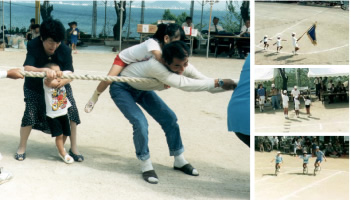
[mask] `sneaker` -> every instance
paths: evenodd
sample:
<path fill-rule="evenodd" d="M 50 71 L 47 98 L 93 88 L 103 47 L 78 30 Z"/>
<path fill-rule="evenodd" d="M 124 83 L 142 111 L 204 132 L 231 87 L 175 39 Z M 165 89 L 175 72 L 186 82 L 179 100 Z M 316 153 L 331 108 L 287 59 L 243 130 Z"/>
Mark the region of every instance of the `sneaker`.
<path fill-rule="evenodd" d="M 13 177 L 13 175 L 12 174 L 8 172 L 0 171 L 0 185 L 11 180 Z"/>

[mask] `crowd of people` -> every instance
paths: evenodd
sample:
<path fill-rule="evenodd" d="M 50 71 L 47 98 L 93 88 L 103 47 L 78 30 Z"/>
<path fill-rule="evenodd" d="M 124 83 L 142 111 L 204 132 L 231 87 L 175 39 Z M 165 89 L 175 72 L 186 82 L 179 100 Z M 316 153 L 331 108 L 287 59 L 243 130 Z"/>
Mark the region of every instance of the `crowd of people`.
<path fill-rule="evenodd" d="M 312 156 L 316 156 L 316 147 L 318 146 L 323 153 L 327 156 L 334 157 L 340 157 L 344 155 L 348 155 L 349 151 L 348 141 L 344 141 L 344 137 L 340 136 L 332 136 L 328 137 L 324 140 L 321 140 L 316 137 L 302 136 L 287 137 L 279 136 L 265 136 L 263 137 L 256 137 L 255 144 L 256 142 L 256 149 L 261 152 L 270 151 L 276 149 L 276 150 L 291 154 L 296 157 L 296 156 L 304 154 L 301 152 L 306 152 Z"/>

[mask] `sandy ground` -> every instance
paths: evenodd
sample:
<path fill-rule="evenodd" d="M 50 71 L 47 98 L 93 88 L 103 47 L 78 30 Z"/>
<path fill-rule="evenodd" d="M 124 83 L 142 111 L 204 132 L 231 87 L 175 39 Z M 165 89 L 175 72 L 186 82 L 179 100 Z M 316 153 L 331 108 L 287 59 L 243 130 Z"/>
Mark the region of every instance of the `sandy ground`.
<path fill-rule="evenodd" d="M 345 11 L 341 9 L 298 5 L 294 4 L 276 3 L 271 3 L 255 2 L 255 63 L 261 65 L 325 65 L 345 65 L 349 64 L 349 11 Z M 292 55 L 293 47 L 291 33 L 294 32 L 297 34 L 296 38 L 298 38 L 317 21 L 316 35 L 318 44 L 314 46 L 306 34 L 298 43 L 300 48 L 299 55 Z M 273 46 L 278 35 L 288 41 L 282 41 L 283 48 L 279 54 L 276 53 L 276 46 Z M 263 51 L 263 43 L 260 43 L 264 36 L 268 34 L 268 38 L 273 38 L 267 43 L 270 44 L 268 51 Z"/>
<path fill-rule="evenodd" d="M 255 152 L 255 198 L 262 200 L 273 200 L 277 199 L 284 200 L 289 199 L 293 200 L 298 199 L 332 199 L 345 200 L 349 199 L 349 159 L 341 158 L 331 158 L 327 157 L 327 162 L 322 161 L 322 169 L 320 173 L 315 176 L 313 175 L 314 163 L 316 159 L 315 156 L 309 160 L 308 169 L 309 173 L 305 176 L 302 172 L 302 159 L 287 155 L 282 155 L 284 162 L 281 168 L 281 171 L 278 176 L 274 176 L 275 170 L 275 164 L 270 162 L 276 156 L 276 151 L 268 153 Z"/>
<path fill-rule="evenodd" d="M 301 117 L 297 118 L 293 107 L 293 102 L 289 102 L 289 108 L 288 115 L 289 119 L 285 119 L 283 109 L 279 109 L 274 111 L 271 106 L 265 108 L 264 112 L 261 113 L 258 107 L 255 110 L 255 128 L 256 132 L 277 132 L 281 133 L 296 132 L 348 132 L 349 128 L 349 105 L 350 104 L 336 101 L 336 103 L 332 104 L 327 103 L 323 104 L 319 101 L 312 102 L 310 112 L 313 116 L 308 117 L 303 101 L 300 101 L 300 116 Z"/>
<path fill-rule="evenodd" d="M 148 115 L 150 138 L 149 146 L 154 167 L 160 179 L 159 184 L 155 185 L 148 184 L 142 179 L 138 161 L 135 156 L 134 146 L 132 140 L 132 127 L 114 104 L 108 92 L 103 93 L 92 114 L 84 113 L 84 106 L 99 82 L 93 81 L 72 81 L 72 86 L 82 122 L 78 127 L 79 149 L 86 159 L 83 163 L 65 164 L 59 159 L 53 138 L 49 135 L 36 131 L 32 131 L 28 144 L 26 160 L 22 162 L 16 161 L 13 157 L 18 145 L 20 124 L 24 109 L 22 85 L 23 80 L 1 80 L 1 92 L 0 151 L 4 157 L 0 164 L 15 175 L 14 180 L 0 186 L 0 200 L 17 199 L 147 199 L 249 199 L 250 190 L 249 149 L 234 134 L 227 131 L 227 106 L 232 93 L 228 92 L 213 95 L 207 92 L 197 93 L 187 93 L 174 88 L 158 93 L 177 115 L 182 133 L 186 159 L 196 167 L 200 173 L 200 177 L 192 177 L 173 170 L 173 158 L 169 156 L 168 150 L 163 131 L 157 123 Z M 244 60 L 192 58 L 189 60 L 201 71 L 208 76 L 238 79 Z M 74 65 L 77 74 L 106 74 L 115 56 L 113 53 L 92 53 L 84 52 L 73 55 Z M 22 65 L 25 58 L 25 51 L 6 52 L 0 52 L 1 69 Z M 68 143 L 65 149 L 69 149 Z"/>

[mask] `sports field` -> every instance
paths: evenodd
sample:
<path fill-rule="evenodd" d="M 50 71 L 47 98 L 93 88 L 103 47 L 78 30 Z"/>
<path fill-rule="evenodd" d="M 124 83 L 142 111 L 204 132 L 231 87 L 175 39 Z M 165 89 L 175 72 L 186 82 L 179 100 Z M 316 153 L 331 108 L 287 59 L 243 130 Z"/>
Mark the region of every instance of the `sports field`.
<path fill-rule="evenodd" d="M 84 112 L 84 107 L 99 83 L 95 81 L 84 81 L 76 80 L 71 83 L 82 123 L 78 127 L 78 146 L 80 151 L 85 157 L 85 161 L 81 163 L 76 162 L 70 165 L 66 164 L 58 157 L 54 139 L 50 135 L 37 131 L 32 131 L 27 146 L 27 158 L 22 162 L 15 160 L 13 156 L 17 149 L 19 141 L 21 119 L 24 111 L 23 80 L 2 79 L 0 89 L 1 109 L 0 134 L 0 151 L 5 158 L 0 162 L 0 166 L 14 174 L 13 180 L 0 186 L 0 200 L 29 199 L 84 199 L 91 200 L 102 199 L 106 200 L 125 199 L 145 200 L 184 199 L 248 199 L 250 194 L 250 187 L 249 148 L 232 133 L 227 131 L 227 108 L 232 92 L 226 92 L 214 94 L 206 92 L 186 92 L 173 88 L 157 93 L 177 115 L 185 149 L 184 157 L 199 171 L 200 176 L 196 177 L 189 176 L 177 171 L 173 170 L 173 158 L 169 154 L 164 132 L 154 119 L 146 114 L 149 124 L 149 146 L 154 168 L 159 178 L 159 183 L 155 185 L 149 184 L 142 179 L 139 162 L 136 157 L 133 142 L 133 131 L 132 126 L 115 105 L 110 96 L 108 90 L 102 94 L 93 111 L 88 114 Z M 98 51 L 89 51 L 80 50 L 78 54 L 73 54 L 73 65 L 77 74 L 88 74 L 105 75 L 110 68 L 116 54 Z M 245 60 L 191 57 L 189 61 L 207 76 L 238 79 Z M 20 67 L 25 59 L 26 51 L 0 52 L 1 69 L 7 69 L 14 66 Z M 70 144 L 66 144 L 67 152 Z"/>
<path fill-rule="evenodd" d="M 285 119 L 283 109 L 273 110 L 271 106 L 265 108 L 264 112 L 260 112 L 259 108 L 255 108 L 255 128 L 256 132 L 277 132 L 281 133 L 298 132 L 341 132 L 346 133 L 349 129 L 349 104 L 344 102 L 337 102 L 332 104 L 328 104 L 328 102 L 323 103 L 320 101 L 314 101 L 310 109 L 312 116 L 309 117 L 306 113 L 305 107 L 303 102 L 301 102 L 300 109 L 300 116 L 301 117 L 297 118 L 293 107 L 293 102 L 289 102 L 289 108 L 288 115 L 289 119 Z"/>
<path fill-rule="evenodd" d="M 255 2 L 255 64 L 262 65 L 345 65 L 349 64 L 349 12 L 338 8 L 331 8 L 299 5 L 291 3 L 279 3 Z M 318 44 L 314 47 L 306 33 L 298 43 L 300 49 L 297 56 L 292 54 L 293 48 L 291 32 L 296 32 L 296 38 L 298 38 L 312 26 L 317 21 L 316 35 Z M 282 41 L 283 48 L 280 53 L 276 53 L 276 46 L 273 46 L 278 35 L 288 41 Z M 267 42 L 270 45 L 268 50 L 263 50 L 263 43 L 260 43 L 264 36 L 268 34 L 268 38 L 273 38 Z"/>
<path fill-rule="evenodd" d="M 327 163 L 323 160 L 320 173 L 315 176 L 313 175 L 314 163 L 316 159 L 315 156 L 309 160 L 308 169 L 308 174 L 303 174 L 302 163 L 302 159 L 288 155 L 282 154 L 284 164 L 282 165 L 280 173 L 275 177 L 275 164 L 270 162 L 276 156 L 276 151 L 268 153 L 255 152 L 255 199 L 264 200 L 277 200 L 318 199 L 328 199 L 349 200 L 349 158 L 333 158 L 327 157 Z"/>

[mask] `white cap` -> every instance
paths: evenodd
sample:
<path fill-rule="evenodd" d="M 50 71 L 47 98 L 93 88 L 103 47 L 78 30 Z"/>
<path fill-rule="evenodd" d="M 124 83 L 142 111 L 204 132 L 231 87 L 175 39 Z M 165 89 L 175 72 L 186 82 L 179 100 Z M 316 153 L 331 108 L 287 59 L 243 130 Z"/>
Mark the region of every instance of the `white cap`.
<path fill-rule="evenodd" d="M 282 92 L 286 94 L 287 92 L 287 90 L 285 90 Z"/>
<path fill-rule="evenodd" d="M 277 154 L 281 154 L 280 150 L 279 152 L 278 150 Z"/>
<path fill-rule="evenodd" d="M 316 149 L 319 149 L 319 146 L 316 146 Z"/>
<path fill-rule="evenodd" d="M 297 89 L 297 86 L 294 86 L 294 89 Z"/>
<path fill-rule="evenodd" d="M 275 87 L 275 84 L 272 84 L 271 87 Z"/>
<path fill-rule="evenodd" d="M 294 32 L 292 32 L 292 35 L 296 35 L 296 33 Z"/>
<path fill-rule="evenodd" d="M 269 37 L 266 35 L 264 35 L 264 37 Z"/>
<path fill-rule="evenodd" d="M 278 35 L 277 38 L 280 38 L 282 36 Z"/>

